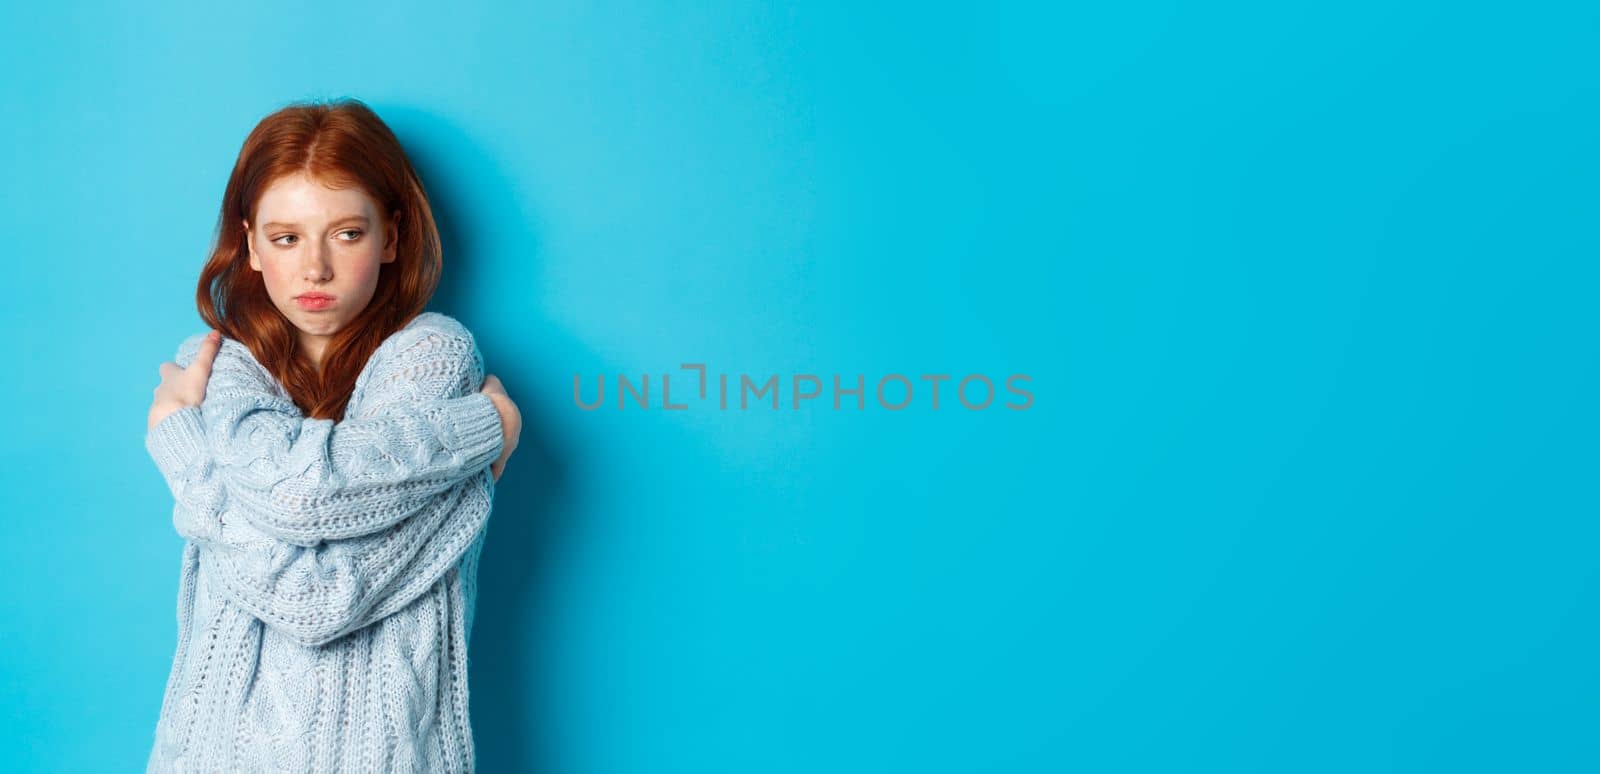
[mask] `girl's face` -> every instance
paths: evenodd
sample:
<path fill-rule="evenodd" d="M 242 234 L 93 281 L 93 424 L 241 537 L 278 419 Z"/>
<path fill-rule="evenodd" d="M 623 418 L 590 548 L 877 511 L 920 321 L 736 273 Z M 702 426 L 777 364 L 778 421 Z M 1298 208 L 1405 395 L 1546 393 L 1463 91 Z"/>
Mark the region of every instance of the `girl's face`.
<path fill-rule="evenodd" d="M 365 309 L 374 295 L 381 264 L 395 261 L 398 212 L 383 220 L 373 199 L 360 188 L 330 188 L 303 173 L 277 178 L 263 193 L 257 205 L 255 223 L 244 220 L 251 268 L 262 273 L 267 293 L 278 310 L 298 329 L 299 342 L 314 364 L 320 364 L 328 340 Z"/>

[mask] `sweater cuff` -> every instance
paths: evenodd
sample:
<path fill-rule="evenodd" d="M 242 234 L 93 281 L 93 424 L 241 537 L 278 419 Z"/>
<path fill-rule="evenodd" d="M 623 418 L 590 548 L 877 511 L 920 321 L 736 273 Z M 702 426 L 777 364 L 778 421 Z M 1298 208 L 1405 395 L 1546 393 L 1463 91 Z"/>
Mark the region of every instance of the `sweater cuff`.
<path fill-rule="evenodd" d="M 452 451 L 465 455 L 464 467 L 470 469 L 488 466 L 498 458 L 503 448 L 504 438 L 499 412 L 488 396 L 480 392 L 448 402 L 444 420 L 450 436 L 448 443 Z"/>
<path fill-rule="evenodd" d="M 200 457 L 205 448 L 205 431 L 199 406 L 189 405 L 173 411 L 148 431 L 145 441 L 146 449 L 168 482 L 182 480 L 190 466 L 200 461 Z"/>

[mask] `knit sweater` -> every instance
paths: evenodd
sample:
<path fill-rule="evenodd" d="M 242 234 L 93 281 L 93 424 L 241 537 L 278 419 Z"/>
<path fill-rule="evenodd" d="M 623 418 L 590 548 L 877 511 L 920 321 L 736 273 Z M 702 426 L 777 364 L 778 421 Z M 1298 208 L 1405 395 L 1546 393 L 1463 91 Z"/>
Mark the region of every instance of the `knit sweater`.
<path fill-rule="evenodd" d="M 306 418 L 279 384 L 240 341 L 223 338 L 201 404 L 174 411 L 147 432 L 146 447 L 174 495 L 173 525 L 185 540 L 179 579 L 177 643 L 146 772 L 470 772 L 474 769 L 466 658 L 475 600 L 477 564 L 495 487 L 489 468 L 503 449 L 499 412 L 479 389 L 484 378 L 482 357 L 471 334 L 453 317 L 426 311 L 381 343 L 361 370 L 342 420 Z M 174 358 L 184 368 L 194 361 L 206 333 L 186 337 Z"/>

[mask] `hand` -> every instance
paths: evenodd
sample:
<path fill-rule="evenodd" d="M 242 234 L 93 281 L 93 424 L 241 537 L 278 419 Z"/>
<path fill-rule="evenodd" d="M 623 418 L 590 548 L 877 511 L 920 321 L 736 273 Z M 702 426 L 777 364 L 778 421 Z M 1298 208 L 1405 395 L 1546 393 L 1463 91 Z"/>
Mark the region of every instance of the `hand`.
<path fill-rule="evenodd" d="M 148 418 L 147 430 L 152 429 L 163 419 L 171 413 L 187 406 L 199 405 L 203 400 L 215 356 L 220 348 L 221 338 L 220 332 L 213 330 L 201 343 L 197 356 L 188 368 L 184 368 L 171 361 L 164 362 L 158 367 L 162 381 L 153 391 L 154 397 Z"/>
<path fill-rule="evenodd" d="M 520 412 L 505 390 L 504 386 L 496 376 L 490 373 L 480 391 L 490 398 L 499 412 L 504 436 L 504 445 L 501 455 L 491 466 L 491 472 L 496 482 L 499 480 L 507 460 L 518 444 L 522 425 Z"/>

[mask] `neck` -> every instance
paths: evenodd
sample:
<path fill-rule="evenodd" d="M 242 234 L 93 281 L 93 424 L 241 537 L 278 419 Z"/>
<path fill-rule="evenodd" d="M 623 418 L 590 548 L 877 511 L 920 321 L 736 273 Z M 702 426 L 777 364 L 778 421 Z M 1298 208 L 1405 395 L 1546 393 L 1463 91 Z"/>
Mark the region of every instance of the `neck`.
<path fill-rule="evenodd" d="M 326 338 L 302 334 L 299 338 L 300 347 L 313 368 L 320 374 L 321 364 L 325 350 Z"/>

